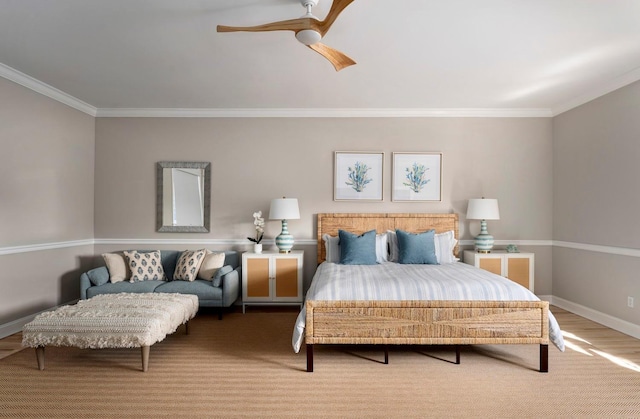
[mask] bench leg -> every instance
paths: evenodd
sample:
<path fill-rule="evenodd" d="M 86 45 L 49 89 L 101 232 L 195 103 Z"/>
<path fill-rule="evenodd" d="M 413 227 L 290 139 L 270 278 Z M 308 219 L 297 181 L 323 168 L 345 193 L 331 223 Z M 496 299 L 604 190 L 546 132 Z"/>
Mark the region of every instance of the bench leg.
<path fill-rule="evenodd" d="M 143 346 L 141 347 L 142 357 L 142 369 L 145 373 L 148 369 L 149 356 L 150 350 L 150 346 Z"/>
<path fill-rule="evenodd" d="M 45 348 L 44 346 L 40 346 L 35 348 L 38 366 L 39 370 L 44 370 L 45 366 Z"/>

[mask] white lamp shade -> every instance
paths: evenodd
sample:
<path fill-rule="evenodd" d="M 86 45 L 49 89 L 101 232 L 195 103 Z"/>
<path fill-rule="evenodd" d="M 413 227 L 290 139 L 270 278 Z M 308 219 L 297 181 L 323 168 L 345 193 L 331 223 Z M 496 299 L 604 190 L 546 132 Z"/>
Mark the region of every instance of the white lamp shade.
<path fill-rule="evenodd" d="M 295 198 L 281 198 L 279 199 L 273 199 L 270 206 L 269 217 L 272 220 L 285 220 L 300 219 L 300 216 L 298 204 L 298 200 Z"/>
<path fill-rule="evenodd" d="M 473 220 L 499 220 L 500 218 L 498 203 L 497 199 L 488 199 L 482 198 L 480 199 L 470 199 L 468 203 L 468 208 L 466 218 Z"/>

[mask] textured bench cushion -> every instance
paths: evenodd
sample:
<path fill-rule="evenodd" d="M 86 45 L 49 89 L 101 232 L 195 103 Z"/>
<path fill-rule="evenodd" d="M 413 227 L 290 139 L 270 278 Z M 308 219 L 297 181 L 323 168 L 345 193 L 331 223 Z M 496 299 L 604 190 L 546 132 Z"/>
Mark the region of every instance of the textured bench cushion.
<path fill-rule="evenodd" d="M 81 348 L 125 348 L 149 346 L 164 339 L 169 334 L 174 332 L 182 324 L 194 317 L 198 309 L 198 299 L 195 295 L 141 293 L 137 294 L 124 293 L 120 294 L 105 294 L 81 301 L 74 305 L 64 306 L 52 311 L 39 314 L 35 319 L 24 327 L 22 345 L 28 347 L 51 346 L 69 346 Z"/>

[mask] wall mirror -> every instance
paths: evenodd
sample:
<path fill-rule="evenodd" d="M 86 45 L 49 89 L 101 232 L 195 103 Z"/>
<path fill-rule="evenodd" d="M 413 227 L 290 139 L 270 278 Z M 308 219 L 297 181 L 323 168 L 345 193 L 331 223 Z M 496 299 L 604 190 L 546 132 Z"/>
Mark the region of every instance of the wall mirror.
<path fill-rule="evenodd" d="M 156 170 L 157 192 L 157 203 L 156 226 L 158 232 L 210 232 L 210 193 L 211 189 L 210 182 L 211 175 L 210 162 L 158 162 Z"/>

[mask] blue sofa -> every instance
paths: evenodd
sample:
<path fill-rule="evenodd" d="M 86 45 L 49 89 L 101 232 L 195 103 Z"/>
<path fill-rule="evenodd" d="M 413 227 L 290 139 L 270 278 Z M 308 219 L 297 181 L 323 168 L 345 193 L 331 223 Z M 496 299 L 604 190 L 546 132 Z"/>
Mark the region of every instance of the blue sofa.
<path fill-rule="evenodd" d="M 134 282 L 124 281 L 111 283 L 109 279 L 109 272 L 106 266 L 95 268 L 83 273 L 80 278 L 80 287 L 81 299 L 87 299 L 99 294 L 114 293 L 144 293 L 155 292 L 192 294 L 198 296 L 200 307 L 220 307 L 219 319 L 222 319 L 222 309 L 233 305 L 240 295 L 241 266 L 239 262 L 239 254 L 235 251 L 225 251 L 224 267 L 220 269 L 212 281 L 197 279 L 193 282 L 178 280 L 173 281 L 173 274 L 181 251 L 167 250 L 161 250 L 161 260 L 167 281 L 159 281 L 155 280 Z M 220 286 L 214 286 L 215 282 L 219 282 Z"/>

